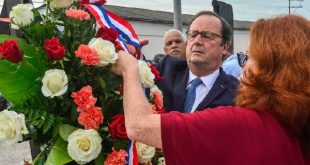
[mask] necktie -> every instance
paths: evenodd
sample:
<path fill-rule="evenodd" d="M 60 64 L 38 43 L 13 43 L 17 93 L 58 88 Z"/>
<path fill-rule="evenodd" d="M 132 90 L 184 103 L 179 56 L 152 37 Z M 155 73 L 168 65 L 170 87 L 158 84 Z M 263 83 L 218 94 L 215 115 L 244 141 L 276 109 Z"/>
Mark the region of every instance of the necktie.
<path fill-rule="evenodd" d="M 195 78 L 190 84 L 190 86 L 187 91 L 186 97 L 184 105 L 184 112 L 186 113 L 190 113 L 192 109 L 193 105 L 195 101 L 196 95 L 196 87 L 200 85 L 202 83 L 203 83 L 201 79 L 197 78 Z"/>

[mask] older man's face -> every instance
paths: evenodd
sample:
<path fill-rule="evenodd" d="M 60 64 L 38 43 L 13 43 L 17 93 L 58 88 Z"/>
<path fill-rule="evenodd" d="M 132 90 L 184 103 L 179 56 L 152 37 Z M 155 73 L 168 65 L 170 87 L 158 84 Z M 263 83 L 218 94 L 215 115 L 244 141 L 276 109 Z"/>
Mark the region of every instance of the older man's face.
<path fill-rule="evenodd" d="M 168 33 L 164 41 L 164 50 L 166 54 L 178 57 L 186 58 L 184 57 L 186 56 L 185 53 L 186 46 L 185 42 L 182 37 L 178 32 L 172 32 Z"/>

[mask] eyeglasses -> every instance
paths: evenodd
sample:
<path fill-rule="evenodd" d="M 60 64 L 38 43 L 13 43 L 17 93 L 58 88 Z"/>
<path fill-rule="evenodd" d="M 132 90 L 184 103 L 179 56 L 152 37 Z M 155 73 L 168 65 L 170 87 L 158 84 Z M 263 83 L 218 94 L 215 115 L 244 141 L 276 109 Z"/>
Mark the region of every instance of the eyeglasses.
<path fill-rule="evenodd" d="M 196 31 L 186 31 L 186 34 L 189 40 L 194 40 L 200 33 L 201 38 L 206 41 L 214 40 L 216 38 L 222 38 L 222 36 L 218 34 L 212 32 L 206 31 L 200 31 L 202 32 Z"/>
<path fill-rule="evenodd" d="M 242 52 L 238 52 L 240 53 L 237 53 L 238 63 L 240 67 L 244 67 L 245 66 L 248 59 L 248 55 Z"/>

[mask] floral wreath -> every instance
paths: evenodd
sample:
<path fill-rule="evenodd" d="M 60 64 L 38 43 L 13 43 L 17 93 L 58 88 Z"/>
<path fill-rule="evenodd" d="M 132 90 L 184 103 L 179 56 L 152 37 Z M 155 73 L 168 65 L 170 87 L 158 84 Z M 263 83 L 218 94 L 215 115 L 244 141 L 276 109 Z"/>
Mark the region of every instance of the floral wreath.
<path fill-rule="evenodd" d="M 73 161 L 79 164 L 93 163 L 98 164 L 138 164 L 157 163 L 157 158 L 163 154 L 154 148 L 138 142 L 135 143 L 129 140 L 125 129 L 122 99 L 122 78 L 114 74 L 109 66 L 117 60 L 119 50 L 124 50 L 138 58 L 142 59 L 139 40 L 130 24 L 115 14 L 104 9 L 105 0 L 45 0 L 46 13 L 41 13 L 30 4 L 19 4 L 13 7 L 10 16 L 11 27 L 19 29 L 21 33 L 20 37 L 0 34 L 0 93 L 13 104 L 9 109 L 0 112 L 0 135 L 0 145 L 11 145 L 23 140 L 32 139 L 41 150 L 32 163 L 37 164 L 66 164 Z M 154 81 L 162 79 L 155 67 L 139 59 L 140 74 L 144 88 L 150 88 L 149 97 L 154 113 L 164 113 L 163 96 L 160 90 L 154 85 Z M 121 24 L 115 24 L 115 21 Z"/>

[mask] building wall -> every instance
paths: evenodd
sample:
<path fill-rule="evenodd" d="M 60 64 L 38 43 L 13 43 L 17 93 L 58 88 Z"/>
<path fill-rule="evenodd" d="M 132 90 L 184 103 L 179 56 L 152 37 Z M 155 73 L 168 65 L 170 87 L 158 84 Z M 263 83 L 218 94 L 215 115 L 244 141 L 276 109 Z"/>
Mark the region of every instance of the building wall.
<path fill-rule="evenodd" d="M 249 30 L 234 30 L 234 51 L 235 53 L 240 52 L 245 52 L 248 48 L 247 49 L 249 42 Z"/>
<path fill-rule="evenodd" d="M 142 49 L 143 54 L 145 55 L 147 59 L 151 60 L 155 54 L 162 53 L 164 53 L 163 48 L 163 38 L 164 32 L 174 27 L 173 26 L 172 24 L 167 24 L 155 23 L 136 21 L 130 21 L 130 22 L 136 31 L 138 35 L 140 40 L 143 39 L 147 39 L 150 41 L 148 45 L 144 46 Z M 248 40 L 248 30 L 234 30 L 234 52 L 238 52 L 242 51 L 243 52 L 247 50 Z M 187 27 L 188 26 L 184 26 L 183 28 L 183 32 L 185 32 Z"/>

